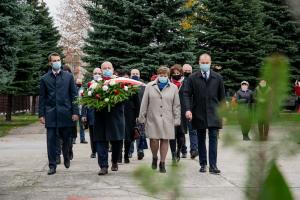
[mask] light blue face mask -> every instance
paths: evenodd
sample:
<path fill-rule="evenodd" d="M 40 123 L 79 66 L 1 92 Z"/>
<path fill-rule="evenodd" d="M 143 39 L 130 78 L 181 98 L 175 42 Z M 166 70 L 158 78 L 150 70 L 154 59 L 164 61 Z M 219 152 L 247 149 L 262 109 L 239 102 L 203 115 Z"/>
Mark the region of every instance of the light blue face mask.
<path fill-rule="evenodd" d="M 200 64 L 200 67 L 201 71 L 206 72 L 208 72 L 210 70 L 211 64 Z"/>
<path fill-rule="evenodd" d="M 111 77 L 113 74 L 114 73 L 110 70 L 104 70 L 103 72 L 103 76 L 106 77 Z"/>
<path fill-rule="evenodd" d="M 52 65 L 52 69 L 56 71 L 59 71 L 57 70 L 61 69 L 61 61 L 56 61 L 58 62 L 53 62 Z"/>
<path fill-rule="evenodd" d="M 160 77 L 158 78 L 159 82 L 164 84 L 168 82 L 168 77 Z"/>

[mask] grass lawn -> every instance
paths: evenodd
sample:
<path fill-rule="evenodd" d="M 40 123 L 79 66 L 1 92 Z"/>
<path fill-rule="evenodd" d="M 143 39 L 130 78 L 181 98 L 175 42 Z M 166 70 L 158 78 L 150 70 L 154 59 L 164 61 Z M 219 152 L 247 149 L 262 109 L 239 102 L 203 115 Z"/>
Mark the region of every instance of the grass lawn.
<path fill-rule="evenodd" d="M 5 116 L 0 115 L 0 137 L 2 137 L 8 134 L 9 131 L 14 128 L 25 126 L 38 121 L 38 117 L 36 115 L 24 114 L 17 114 L 12 116 L 12 121 L 10 122 L 5 121 Z"/>

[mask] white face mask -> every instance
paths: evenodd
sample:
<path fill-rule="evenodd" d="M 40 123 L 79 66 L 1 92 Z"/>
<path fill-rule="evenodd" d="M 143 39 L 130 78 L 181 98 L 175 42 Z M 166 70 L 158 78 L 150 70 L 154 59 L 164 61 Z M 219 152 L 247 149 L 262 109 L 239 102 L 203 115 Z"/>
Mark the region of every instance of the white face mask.
<path fill-rule="evenodd" d="M 248 86 L 244 85 L 241 86 L 242 91 L 247 91 L 248 90 Z"/>
<path fill-rule="evenodd" d="M 97 75 L 99 74 L 95 75 L 94 74 L 93 78 L 95 81 L 99 81 L 101 79 L 101 75 Z"/>

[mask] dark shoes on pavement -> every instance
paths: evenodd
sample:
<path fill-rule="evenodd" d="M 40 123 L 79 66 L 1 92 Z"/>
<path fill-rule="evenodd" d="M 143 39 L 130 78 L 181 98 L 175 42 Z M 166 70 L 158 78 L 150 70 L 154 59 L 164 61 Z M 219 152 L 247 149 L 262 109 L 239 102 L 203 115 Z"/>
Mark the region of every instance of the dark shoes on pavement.
<path fill-rule="evenodd" d="M 213 174 L 219 174 L 222 172 L 216 167 L 210 167 L 209 170 L 210 173 Z"/>
<path fill-rule="evenodd" d="M 198 151 L 191 151 L 190 155 L 191 153 L 191 159 L 195 159 L 199 154 Z"/>
<path fill-rule="evenodd" d="M 166 173 L 165 163 L 164 162 L 160 162 L 159 167 L 159 172 L 162 173 Z"/>
<path fill-rule="evenodd" d="M 216 175 L 221 173 L 221 171 L 215 166 L 211 167 L 209 167 L 209 172 L 212 174 L 216 174 Z M 207 166 L 205 165 L 201 165 L 199 172 L 202 173 L 208 172 L 207 171 Z"/>
<path fill-rule="evenodd" d="M 90 156 L 90 158 L 96 158 L 96 153 L 92 153 Z"/>
<path fill-rule="evenodd" d="M 205 165 L 201 165 L 200 168 L 199 172 L 202 173 L 206 173 L 207 171 L 207 166 Z"/>
<path fill-rule="evenodd" d="M 243 135 L 243 140 L 246 141 L 250 141 L 251 140 L 248 135 Z"/>
<path fill-rule="evenodd" d="M 81 142 L 79 143 L 85 144 L 89 143 L 85 140 L 81 140 Z"/>
<path fill-rule="evenodd" d="M 182 153 L 181 159 L 182 158 L 187 158 L 187 153 Z"/>
<path fill-rule="evenodd" d="M 152 169 L 155 170 L 157 169 L 157 166 L 158 158 L 153 158 L 152 161 Z"/>
<path fill-rule="evenodd" d="M 47 174 L 50 175 L 52 175 L 56 173 L 56 169 L 52 168 L 50 168 Z"/>
<path fill-rule="evenodd" d="M 137 157 L 138 155 L 138 160 L 142 160 L 144 157 L 144 152 L 138 152 Z"/>
<path fill-rule="evenodd" d="M 100 176 L 108 174 L 108 169 L 106 168 L 101 168 L 101 169 L 98 174 Z"/>
<path fill-rule="evenodd" d="M 114 164 L 113 162 L 111 169 L 113 171 L 118 171 L 118 164 L 116 163 Z"/>
<path fill-rule="evenodd" d="M 68 169 L 70 166 L 70 160 L 64 160 L 64 166 Z"/>

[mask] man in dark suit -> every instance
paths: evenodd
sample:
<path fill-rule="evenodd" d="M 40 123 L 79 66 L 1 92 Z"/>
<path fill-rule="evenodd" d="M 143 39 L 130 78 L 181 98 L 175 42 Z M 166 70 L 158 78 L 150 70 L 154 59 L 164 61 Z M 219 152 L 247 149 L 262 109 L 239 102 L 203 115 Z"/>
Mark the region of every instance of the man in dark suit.
<path fill-rule="evenodd" d="M 48 154 L 49 168 L 48 175 L 56 174 L 56 169 L 57 139 L 58 136 L 62 138 L 63 143 L 62 147 L 64 159 L 64 164 L 66 168 L 70 168 L 69 145 L 70 147 L 72 129 L 73 129 L 75 121 L 77 121 L 79 112 L 78 107 L 74 102 L 76 98 L 77 94 L 76 88 L 73 76 L 69 73 L 61 70 L 61 60 L 60 55 L 56 53 L 53 53 L 48 56 L 49 65 L 53 68 L 41 78 L 40 86 L 39 109 L 39 118 L 41 123 L 44 124 L 47 130 L 47 150 Z"/>
<path fill-rule="evenodd" d="M 106 175 L 108 172 L 109 163 L 108 165 L 108 155 L 109 143 L 111 144 L 112 156 L 111 160 L 112 162 L 111 171 L 118 171 L 118 160 L 120 152 L 120 148 L 122 147 L 122 143 L 125 138 L 125 124 L 124 107 L 124 103 L 119 103 L 109 110 L 106 108 L 100 111 L 95 110 L 94 133 L 93 142 L 97 143 L 96 144 L 96 148 L 98 159 L 98 164 L 100 168 L 98 175 Z M 105 80 L 109 80 L 113 78 L 114 69 L 112 63 L 107 61 L 101 64 L 102 78 Z"/>
<path fill-rule="evenodd" d="M 221 172 L 217 167 L 217 157 L 218 135 L 218 131 L 222 128 L 222 124 L 221 120 L 218 116 L 217 111 L 220 104 L 222 102 L 225 100 L 225 92 L 223 80 L 221 76 L 217 73 L 211 70 L 210 71 L 211 62 L 211 58 L 209 54 L 204 54 L 200 56 L 199 62 L 200 66 L 200 70 L 194 74 L 190 75 L 185 85 L 184 92 L 184 99 L 186 111 L 186 118 L 192 121 L 193 128 L 197 129 L 198 139 L 198 146 L 200 166 L 201 166 L 200 171 L 202 173 L 206 172 L 207 161 L 206 138 L 206 129 L 208 129 L 209 141 L 209 172 L 214 174 L 218 174 Z"/>

